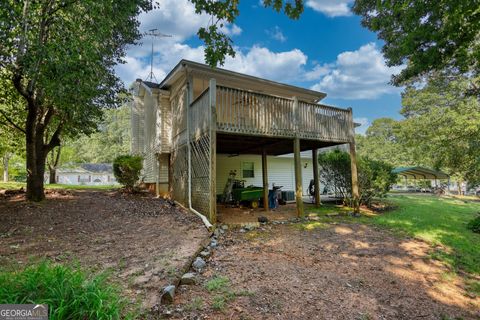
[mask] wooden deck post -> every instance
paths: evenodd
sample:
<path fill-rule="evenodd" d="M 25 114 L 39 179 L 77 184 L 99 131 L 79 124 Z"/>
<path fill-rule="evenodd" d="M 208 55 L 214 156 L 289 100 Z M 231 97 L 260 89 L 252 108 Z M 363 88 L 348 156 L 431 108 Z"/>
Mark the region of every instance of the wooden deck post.
<path fill-rule="evenodd" d="M 312 150 L 312 156 L 314 180 L 315 204 L 318 208 L 319 207 L 321 203 L 320 194 L 320 182 L 319 177 L 318 156 L 318 148 L 316 148 Z"/>
<path fill-rule="evenodd" d="M 349 108 L 349 115 L 350 135 L 349 140 L 350 140 L 349 144 L 350 150 L 351 168 L 352 190 L 352 203 L 355 215 L 360 212 L 360 198 L 358 182 L 358 176 L 356 156 L 355 141 L 355 135 L 352 110 L 353 109 Z"/>
<path fill-rule="evenodd" d="M 267 165 L 267 154 L 265 148 L 262 151 L 262 170 L 263 190 L 263 204 L 265 211 L 269 211 L 269 198 L 268 200 L 269 189 Z"/>
<path fill-rule="evenodd" d="M 303 197 L 302 182 L 302 173 L 300 153 L 300 140 L 297 136 L 294 140 L 294 160 L 295 174 L 296 196 L 296 200 L 297 216 L 303 219 L 304 215 Z"/>
<path fill-rule="evenodd" d="M 349 143 L 350 147 L 351 168 L 352 186 L 352 197 L 354 212 L 356 214 L 360 212 L 359 208 L 360 204 L 360 199 L 358 183 L 358 176 L 357 167 L 356 154 L 355 145 L 354 141 Z"/>
<path fill-rule="evenodd" d="M 216 213 L 216 122 L 217 124 L 216 115 L 216 79 L 210 79 L 209 84 L 209 103 L 211 112 L 210 113 L 210 178 L 210 206 L 209 219 L 211 224 L 216 224 L 217 220 Z"/>
<path fill-rule="evenodd" d="M 294 143 L 294 161 L 295 183 L 296 206 L 297 212 L 297 216 L 303 219 L 304 215 L 303 197 L 302 182 L 302 173 L 300 151 L 300 139 L 298 135 L 299 125 L 300 120 L 299 113 L 299 105 L 297 97 L 293 97 L 293 106 L 294 122 L 294 126 L 293 124 L 295 134 Z"/>

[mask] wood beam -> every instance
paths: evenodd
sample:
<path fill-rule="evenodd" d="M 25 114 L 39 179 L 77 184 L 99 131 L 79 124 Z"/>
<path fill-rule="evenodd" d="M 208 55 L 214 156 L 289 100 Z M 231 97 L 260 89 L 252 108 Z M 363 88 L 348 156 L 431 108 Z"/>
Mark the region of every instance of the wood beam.
<path fill-rule="evenodd" d="M 358 176 L 357 167 L 356 154 L 355 145 L 354 141 L 353 141 L 349 143 L 350 149 L 351 168 L 352 190 L 352 199 L 353 203 L 354 213 L 357 214 L 360 212 L 359 205 L 360 207 L 360 200 L 358 182 Z"/>
<path fill-rule="evenodd" d="M 320 183 L 319 176 L 318 155 L 318 149 L 316 148 L 312 150 L 313 173 L 314 179 L 315 205 L 319 208 L 321 203 L 320 192 Z"/>
<path fill-rule="evenodd" d="M 211 224 L 215 225 L 217 221 L 216 210 L 216 122 L 217 124 L 216 115 L 216 79 L 210 79 L 209 84 L 209 94 L 210 116 L 210 177 L 210 205 L 209 220 Z"/>
<path fill-rule="evenodd" d="M 358 182 L 358 177 L 356 156 L 355 141 L 355 131 L 353 119 L 353 113 L 352 108 L 348 108 L 348 115 L 349 137 L 349 142 L 350 154 L 351 166 L 352 198 L 352 204 L 354 211 L 354 215 L 358 215 L 360 211 L 360 198 Z"/>
<path fill-rule="evenodd" d="M 262 151 L 262 169 L 263 189 L 263 204 L 265 211 L 269 212 L 269 198 L 268 200 L 269 189 L 267 165 L 267 153 L 265 147 Z"/>
<path fill-rule="evenodd" d="M 297 136 L 294 140 L 294 162 L 295 172 L 296 200 L 297 216 L 303 219 L 304 215 L 303 197 L 302 182 L 302 173 L 300 153 L 300 140 Z"/>
<path fill-rule="evenodd" d="M 248 154 L 253 151 L 258 150 L 262 150 L 262 152 L 268 148 L 274 147 L 280 145 L 285 144 L 285 139 L 277 141 L 263 143 L 259 145 L 254 145 L 247 148 L 241 149 L 237 152 L 238 155 L 247 154 Z M 257 141 L 262 139 L 256 139 Z M 240 140 L 242 138 L 241 136 Z"/>

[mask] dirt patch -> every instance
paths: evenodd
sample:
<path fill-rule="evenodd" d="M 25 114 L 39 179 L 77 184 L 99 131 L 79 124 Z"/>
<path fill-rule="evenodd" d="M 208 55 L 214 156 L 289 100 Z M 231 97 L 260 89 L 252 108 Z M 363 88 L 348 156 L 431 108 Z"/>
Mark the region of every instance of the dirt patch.
<path fill-rule="evenodd" d="M 258 218 L 262 216 L 267 217 L 271 221 L 275 220 L 278 221 L 285 221 L 297 217 L 296 208 L 295 204 L 290 204 L 286 205 L 282 205 L 275 209 L 271 209 L 267 212 L 262 208 L 258 208 L 254 209 L 246 207 L 235 207 L 224 205 L 217 205 L 217 214 L 219 222 L 223 224 L 227 224 L 231 225 L 238 224 L 238 225 L 258 222 Z"/>
<path fill-rule="evenodd" d="M 208 235 L 204 226 L 196 216 L 162 199 L 155 198 L 148 194 L 136 195 L 127 195 L 114 191 L 71 191 L 55 190 L 47 193 L 47 199 L 40 203 L 25 202 L 23 194 L 19 193 L 0 200 L 0 265 L 5 266 L 28 263 L 30 259 L 46 258 L 59 262 L 77 261 L 84 267 L 92 268 L 96 271 L 109 270 L 112 274 L 112 279 L 123 286 L 126 295 L 132 302 L 141 301 L 144 307 L 149 308 L 157 303 L 159 291 L 165 285 L 171 283 Z"/>
<path fill-rule="evenodd" d="M 211 258 L 199 284 L 195 286 L 181 286 L 171 316 L 177 319 L 430 319 L 479 319 L 480 299 L 465 295 L 464 283 L 440 262 L 428 259 L 429 245 L 420 241 L 395 237 L 384 231 L 363 225 L 341 223 L 301 229 L 296 225 L 270 225 L 248 232 L 230 231 L 220 238 L 218 247 Z M 220 278 L 229 282 L 223 289 L 215 291 L 208 290 L 208 283 Z"/>

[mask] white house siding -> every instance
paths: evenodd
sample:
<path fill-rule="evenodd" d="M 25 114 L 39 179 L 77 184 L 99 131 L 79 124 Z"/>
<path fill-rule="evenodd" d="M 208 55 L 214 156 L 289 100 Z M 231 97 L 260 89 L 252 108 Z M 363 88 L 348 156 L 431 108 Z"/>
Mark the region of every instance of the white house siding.
<path fill-rule="evenodd" d="M 155 153 L 156 153 L 155 147 L 156 145 L 156 122 L 158 106 L 158 94 L 147 94 L 146 92 L 144 100 L 144 110 L 145 114 L 144 127 L 144 148 L 143 153 L 144 157 L 143 166 L 143 181 L 148 183 L 152 183 L 156 182 L 158 169 L 158 165 Z"/>
<path fill-rule="evenodd" d="M 91 173 L 57 173 L 57 184 L 78 185 L 113 185 L 117 183 L 113 174 Z M 46 175 L 45 183 L 49 183 L 49 177 L 50 176 Z"/>
<path fill-rule="evenodd" d="M 252 185 L 263 186 L 262 177 L 261 155 L 243 155 L 232 157 L 222 154 L 217 154 L 216 189 L 217 194 L 222 194 L 231 170 L 236 170 L 237 174 L 235 179 L 244 180 L 246 186 Z M 278 186 L 283 186 L 282 191 L 291 191 L 295 190 L 294 164 L 294 158 L 269 156 L 267 158 L 268 176 L 269 188 L 271 188 L 273 183 Z M 302 188 L 305 195 L 308 193 L 308 187 L 311 179 L 313 179 L 313 173 L 312 160 L 307 158 L 302 158 Z M 254 178 L 243 178 L 241 167 L 243 162 L 254 162 Z M 304 167 L 306 163 L 307 168 Z"/>
<path fill-rule="evenodd" d="M 135 96 L 132 102 L 131 111 L 131 121 L 132 139 L 132 143 L 131 150 L 132 148 L 132 153 L 137 154 L 141 154 L 144 149 L 144 104 L 143 97 Z"/>

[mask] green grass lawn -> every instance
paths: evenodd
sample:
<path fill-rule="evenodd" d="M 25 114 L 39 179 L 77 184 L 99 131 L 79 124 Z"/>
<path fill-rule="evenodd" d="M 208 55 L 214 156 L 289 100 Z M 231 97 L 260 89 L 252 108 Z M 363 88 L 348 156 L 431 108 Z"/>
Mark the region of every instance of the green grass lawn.
<path fill-rule="evenodd" d="M 90 186 L 84 185 L 77 185 L 57 184 L 45 184 L 45 189 L 57 189 L 80 190 L 107 190 L 121 187 L 118 185 L 94 185 Z M 26 188 L 26 183 L 20 182 L 0 182 L 0 189 L 20 189 L 21 187 Z"/>
<path fill-rule="evenodd" d="M 467 201 L 451 198 L 441 198 L 434 196 L 396 195 L 388 198 L 397 208 L 393 211 L 375 216 L 369 219 L 374 224 L 403 232 L 432 244 L 441 246 L 433 253 L 434 257 L 446 262 L 456 270 L 461 270 L 475 274 L 480 275 L 480 235 L 468 230 L 466 224 L 480 213 L 480 202 Z"/>
<path fill-rule="evenodd" d="M 450 266 L 453 272 L 464 277 L 467 292 L 480 297 L 480 238 L 480 234 L 473 232 L 467 228 L 467 223 L 480 213 L 480 203 L 471 200 L 423 195 L 394 195 L 390 194 L 387 201 L 395 207 L 393 210 L 378 214 L 362 210 L 362 217 L 357 219 L 347 214 L 353 209 L 340 206 L 324 205 L 320 208 L 312 208 L 310 212 L 318 214 L 320 221 L 306 222 L 301 227 L 305 230 L 325 227 L 326 223 L 338 221 L 370 224 L 391 230 L 399 236 L 410 236 L 423 240 L 432 245 L 432 249 L 428 258 L 439 260 Z"/>
<path fill-rule="evenodd" d="M 323 222 L 333 221 L 339 218 L 333 217 L 328 218 L 326 214 L 339 213 L 343 221 L 355 221 L 380 226 L 391 230 L 400 235 L 408 235 L 425 241 L 431 244 L 434 249 L 431 257 L 445 262 L 457 271 L 461 270 L 474 275 L 480 276 L 480 235 L 473 232 L 466 227 L 467 223 L 480 213 L 480 202 L 468 201 L 459 199 L 439 197 L 428 195 L 389 195 L 388 200 L 396 208 L 390 211 L 379 214 L 371 214 L 363 211 L 363 218 L 354 218 L 344 215 L 352 209 L 337 206 L 325 205 L 318 209 L 311 209 L 321 217 Z"/>

